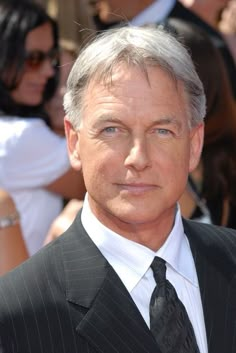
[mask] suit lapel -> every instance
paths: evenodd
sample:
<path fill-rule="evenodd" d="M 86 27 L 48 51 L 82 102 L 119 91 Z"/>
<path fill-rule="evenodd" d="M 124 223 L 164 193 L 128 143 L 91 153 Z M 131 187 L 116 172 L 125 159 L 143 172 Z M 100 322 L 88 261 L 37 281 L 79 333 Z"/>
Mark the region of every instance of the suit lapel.
<path fill-rule="evenodd" d="M 212 228 L 205 228 L 205 226 L 201 224 L 184 221 L 185 234 L 186 234 L 189 240 L 195 263 L 197 272 L 200 289 L 203 308 L 206 329 L 209 353 L 219 353 L 226 352 L 226 343 L 229 339 L 230 335 L 234 334 L 229 332 L 234 328 L 230 325 L 229 331 L 225 326 L 227 315 L 227 311 L 229 310 L 227 298 L 229 298 L 230 288 L 230 284 L 232 280 L 233 270 L 233 263 L 228 263 L 221 260 L 227 258 L 227 256 L 223 256 L 220 245 L 216 246 L 217 242 L 217 232 Z"/>
<path fill-rule="evenodd" d="M 200 290 L 201 296 L 206 328 L 208 347 L 210 343 L 213 335 L 214 337 L 214 315 L 216 308 L 212 301 L 215 296 L 215 287 L 214 282 L 212 284 L 212 280 L 214 281 L 214 275 L 212 272 L 211 266 L 207 263 L 206 259 L 198 249 L 194 245 L 190 240 L 191 249 L 192 250 L 196 268 L 197 272 Z"/>
<path fill-rule="evenodd" d="M 63 259 L 66 277 L 66 296 L 68 301 L 73 304 L 77 305 L 78 311 L 76 332 L 84 338 L 94 347 L 99 351 L 106 353 L 122 353 L 126 352 L 145 353 L 160 353 L 150 331 L 128 292 L 118 276 L 88 236 L 85 231 L 78 216 L 76 220 L 67 232 L 63 244 Z"/>
<path fill-rule="evenodd" d="M 78 333 L 84 337 L 93 345 L 104 353 L 122 353 L 126 352 L 145 353 L 160 353 L 152 336 L 148 327 L 147 326 L 129 294 L 112 268 L 110 268 L 102 287 L 99 291 L 95 301 L 82 322 L 77 327 Z"/>

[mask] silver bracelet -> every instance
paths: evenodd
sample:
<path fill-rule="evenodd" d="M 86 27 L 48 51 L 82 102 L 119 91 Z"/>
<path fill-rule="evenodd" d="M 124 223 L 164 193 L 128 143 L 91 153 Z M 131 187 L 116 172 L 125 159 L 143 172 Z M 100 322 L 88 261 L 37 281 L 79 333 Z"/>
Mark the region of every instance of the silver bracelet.
<path fill-rule="evenodd" d="M 0 217 L 0 229 L 6 228 L 14 225 L 18 223 L 19 223 L 20 217 L 19 213 L 16 210 L 15 212 L 4 217 Z"/>

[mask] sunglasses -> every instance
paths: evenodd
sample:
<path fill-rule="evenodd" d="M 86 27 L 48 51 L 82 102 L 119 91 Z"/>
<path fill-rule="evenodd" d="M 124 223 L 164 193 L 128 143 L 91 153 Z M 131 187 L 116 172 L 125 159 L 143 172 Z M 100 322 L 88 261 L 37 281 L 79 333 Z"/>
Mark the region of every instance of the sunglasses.
<path fill-rule="evenodd" d="M 41 66 L 46 60 L 49 60 L 52 67 L 56 67 L 58 65 L 59 61 L 59 50 L 55 48 L 54 48 L 47 52 L 45 52 L 38 50 L 34 50 L 29 52 L 25 54 L 25 60 L 24 58 L 25 64 L 27 69 L 32 70 L 38 70 Z"/>

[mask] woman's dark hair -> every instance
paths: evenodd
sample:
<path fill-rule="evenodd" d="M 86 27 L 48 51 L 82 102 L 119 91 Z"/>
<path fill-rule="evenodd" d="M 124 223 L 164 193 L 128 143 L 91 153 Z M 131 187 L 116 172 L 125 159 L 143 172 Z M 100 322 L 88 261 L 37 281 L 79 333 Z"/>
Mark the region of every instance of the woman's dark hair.
<path fill-rule="evenodd" d="M 216 203 L 219 199 L 223 200 L 227 198 L 236 205 L 236 115 L 235 102 L 232 93 L 230 84 L 224 63 L 220 53 L 205 32 L 193 24 L 175 19 L 168 21 L 168 27 L 175 32 L 178 38 L 185 46 L 189 50 L 199 76 L 203 84 L 206 96 L 207 104 L 207 111 L 205 119 L 205 134 L 203 151 L 202 155 L 203 167 L 203 178 L 202 195 L 211 203 Z"/>
<path fill-rule="evenodd" d="M 55 69 L 55 75 L 49 79 L 44 92 L 43 101 L 39 106 L 31 107 L 18 104 L 12 99 L 10 94 L 11 90 L 15 89 L 21 77 L 24 65 L 25 51 L 25 43 L 26 37 L 30 31 L 46 23 L 51 24 L 53 32 L 54 48 L 58 50 L 58 29 L 57 24 L 46 12 L 43 7 L 29 0 L 0 0 L 0 46 L 1 50 L 0 61 L 0 109 L 4 115 L 15 115 L 27 117 L 37 116 L 38 117 L 47 118 L 43 108 L 43 103 L 52 97 L 57 87 L 59 71 L 59 62 Z M 6 74 L 8 78 L 6 82 Z"/>

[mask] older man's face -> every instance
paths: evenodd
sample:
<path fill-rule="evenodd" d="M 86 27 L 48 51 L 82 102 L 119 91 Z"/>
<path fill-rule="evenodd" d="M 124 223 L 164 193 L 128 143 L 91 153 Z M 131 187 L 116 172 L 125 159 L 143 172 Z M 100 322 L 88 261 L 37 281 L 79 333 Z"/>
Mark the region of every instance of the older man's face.
<path fill-rule="evenodd" d="M 128 232 L 135 227 L 157 227 L 161 224 L 172 224 L 175 211 L 176 203 L 185 188 L 189 171 L 195 167 L 198 162 L 201 149 L 203 126 L 190 130 L 186 96 L 182 84 L 176 82 L 164 71 L 157 67 L 149 67 L 148 72 L 149 82 L 145 75 L 140 69 L 121 66 L 113 74 L 111 87 L 104 86 L 102 82 L 91 81 L 84 97 L 84 111 L 79 133 L 67 128 L 67 134 L 74 167 L 82 166 L 84 178 L 89 197 L 90 205 L 94 213 L 101 222 L 114 230 L 119 232 L 120 227 Z"/>
<path fill-rule="evenodd" d="M 108 24 L 109 23 L 119 22 L 123 20 L 130 20 L 152 3 L 155 1 L 153 0 L 87 0 L 93 8 L 95 12 L 99 17 L 101 21 Z"/>

